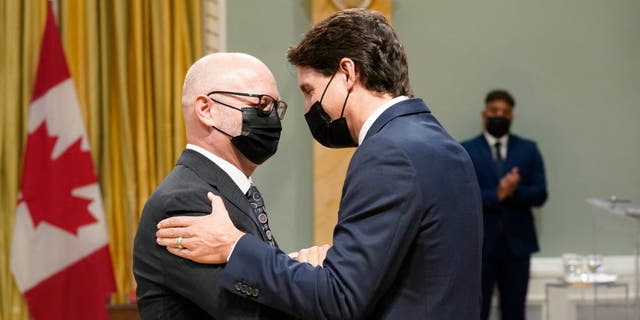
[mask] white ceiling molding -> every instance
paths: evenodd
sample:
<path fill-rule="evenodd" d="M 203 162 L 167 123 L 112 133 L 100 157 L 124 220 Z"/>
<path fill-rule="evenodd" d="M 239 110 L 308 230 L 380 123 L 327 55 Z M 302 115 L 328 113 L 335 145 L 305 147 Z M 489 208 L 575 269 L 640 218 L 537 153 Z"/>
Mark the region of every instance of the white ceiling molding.
<path fill-rule="evenodd" d="M 353 8 L 368 8 L 371 4 L 371 0 L 332 0 L 333 3 L 338 9 L 343 10 Z"/>
<path fill-rule="evenodd" d="M 203 46 L 204 54 L 226 51 L 226 0 L 203 0 L 202 6 L 203 10 Z"/>

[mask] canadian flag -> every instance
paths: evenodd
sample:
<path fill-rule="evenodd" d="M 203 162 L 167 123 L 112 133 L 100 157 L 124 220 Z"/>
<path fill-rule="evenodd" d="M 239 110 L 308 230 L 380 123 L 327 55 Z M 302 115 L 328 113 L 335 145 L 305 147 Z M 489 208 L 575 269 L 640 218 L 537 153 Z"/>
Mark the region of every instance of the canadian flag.
<path fill-rule="evenodd" d="M 106 305 L 109 293 L 116 291 L 108 243 L 108 237 L 99 186 L 97 181 L 76 93 L 65 59 L 51 4 L 49 2 L 48 14 L 40 51 L 39 61 L 29 113 L 28 132 L 20 192 L 18 200 L 11 256 L 11 268 L 18 287 L 25 297 L 33 319 L 107 319 Z"/>

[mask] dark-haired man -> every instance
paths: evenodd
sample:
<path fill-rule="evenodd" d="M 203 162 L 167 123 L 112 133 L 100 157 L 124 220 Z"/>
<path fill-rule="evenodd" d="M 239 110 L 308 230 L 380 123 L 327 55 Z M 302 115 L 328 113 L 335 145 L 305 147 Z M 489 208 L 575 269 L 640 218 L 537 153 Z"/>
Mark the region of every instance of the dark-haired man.
<path fill-rule="evenodd" d="M 497 285 L 499 292 L 502 319 L 509 320 L 524 319 L 529 273 L 530 255 L 539 249 L 535 231 L 531 207 L 543 205 L 547 197 L 546 183 L 542 158 L 536 144 L 531 141 L 509 133 L 515 104 L 513 97 L 506 90 L 495 90 L 488 93 L 485 100 L 485 108 L 482 114 L 485 132 L 470 140 L 463 143 L 473 161 L 482 193 L 484 225 L 484 239 L 482 277 L 482 287 L 483 299 L 481 320 L 487 320 L 490 312 L 493 289 Z"/>
<path fill-rule="evenodd" d="M 224 206 L 214 197 L 211 219 L 179 217 L 160 222 L 157 241 L 174 254 L 202 263 L 227 263 L 220 283 L 230 291 L 305 319 L 478 319 L 480 306 L 481 199 L 472 163 L 464 149 L 442 128 L 421 99 L 412 98 L 405 52 L 394 31 L 382 15 L 367 10 L 345 10 L 337 13 L 315 26 L 288 54 L 289 61 L 297 67 L 299 85 L 305 99 L 305 117 L 314 138 L 326 147 L 337 148 L 358 146 L 351 160 L 344 186 L 331 248 L 319 267 L 297 262 L 253 236 L 237 231 L 228 220 Z M 176 249 L 175 237 L 195 238 L 193 248 Z M 246 295 L 247 289 L 258 294 Z M 206 233 L 196 231 L 207 228 Z"/>

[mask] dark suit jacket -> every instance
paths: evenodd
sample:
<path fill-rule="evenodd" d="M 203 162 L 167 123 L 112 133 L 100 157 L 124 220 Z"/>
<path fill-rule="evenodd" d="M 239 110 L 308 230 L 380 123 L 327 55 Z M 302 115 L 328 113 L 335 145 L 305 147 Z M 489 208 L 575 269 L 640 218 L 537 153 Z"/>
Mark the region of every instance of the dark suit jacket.
<path fill-rule="evenodd" d="M 179 159 L 176 166 L 149 198 L 144 208 L 135 238 L 134 245 L 133 270 L 137 284 L 137 299 L 142 319 L 261 319 L 265 318 L 282 319 L 287 317 L 277 311 L 233 294 L 221 288 L 219 284 L 219 278 L 225 266 L 199 264 L 170 254 L 165 248 L 156 244 L 156 224 L 165 218 L 178 215 L 205 215 L 211 213 L 211 205 L 205 194 L 210 191 L 222 196 L 232 221 L 239 229 L 254 235 L 263 242 L 266 238 L 256 218 L 252 213 L 247 199 L 230 177 L 220 168 L 204 156 L 192 150 L 185 150 Z"/>
<path fill-rule="evenodd" d="M 543 161 L 540 153 L 535 143 L 512 134 L 509 137 L 507 147 L 507 156 L 502 167 L 502 172 L 498 173 L 492 155 L 491 150 L 484 136 L 481 134 L 476 137 L 462 143 L 472 158 L 482 193 L 484 217 L 484 247 L 483 252 L 485 256 L 495 256 L 499 254 L 499 223 L 503 224 L 504 239 L 511 254 L 517 256 L 527 256 L 539 249 L 531 210 L 532 206 L 540 206 L 547 200 L 546 184 Z M 497 188 L 500 178 L 515 166 L 519 168 L 521 180 L 514 194 L 503 202 L 499 202 L 497 198 Z"/>
<path fill-rule="evenodd" d="M 221 279 L 222 286 L 252 300 L 294 313 L 304 319 L 479 319 L 480 310 L 480 276 L 482 229 L 481 224 L 481 198 L 471 160 L 462 147 L 447 134 L 420 99 L 409 99 L 392 106 L 375 121 L 364 141 L 354 153 L 345 179 L 333 242 L 322 268 L 294 262 L 283 253 L 270 248 L 253 236 L 245 235 L 238 242 Z M 257 297 L 245 296 L 235 288 L 243 285 L 258 289 L 260 293 Z"/>

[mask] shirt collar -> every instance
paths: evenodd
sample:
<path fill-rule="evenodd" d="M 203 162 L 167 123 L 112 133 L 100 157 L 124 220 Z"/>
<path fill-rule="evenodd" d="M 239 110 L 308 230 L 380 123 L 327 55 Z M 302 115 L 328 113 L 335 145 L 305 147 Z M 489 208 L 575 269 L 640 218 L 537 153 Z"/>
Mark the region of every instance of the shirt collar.
<path fill-rule="evenodd" d="M 196 145 L 191 144 L 187 144 L 186 148 L 197 152 L 201 154 L 206 157 L 213 162 L 225 172 L 234 182 L 239 188 L 243 194 L 247 193 L 252 183 L 251 178 L 246 176 L 242 171 L 235 166 L 229 162 L 217 156 L 205 149 Z"/>
<path fill-rule="evenodd" d="M 501 146 L 506 147 L 508 142 L 509 136 L 509 134 L 506 134 L 499 138 L 496 138 L 484 130 L 483 134 L 489 146 L 494 146 L 497 142 L 501 143 Z"/>
<path fill-rule="evenodd" d="M 386 102 L 373 112 L 367 119 L 364 123 L 359 133 L 358 138 L 358 145 L 362 144 L 369 130 L 375 121 L 379 118 L 382 113 L 395 104 L 408 99 L 408 96 L 398 96 Z"/>

